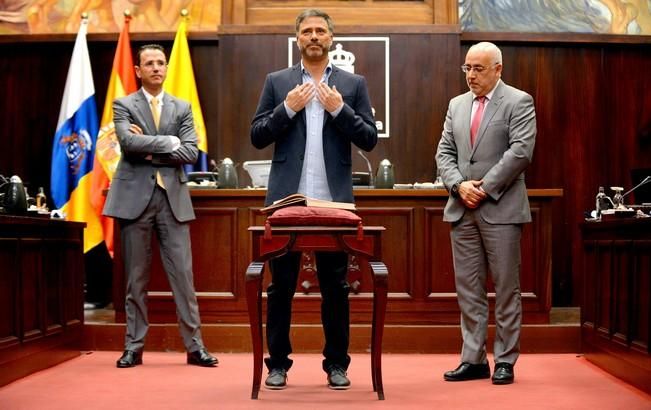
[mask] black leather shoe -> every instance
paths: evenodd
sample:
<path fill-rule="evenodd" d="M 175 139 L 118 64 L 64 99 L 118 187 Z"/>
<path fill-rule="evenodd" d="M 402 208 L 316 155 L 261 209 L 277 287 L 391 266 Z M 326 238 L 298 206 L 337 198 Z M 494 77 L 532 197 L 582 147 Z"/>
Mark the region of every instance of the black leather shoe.
<path fill-rule="evenodd" d="M 273 390 L 281 390 L 286 388 L 287 384 L 287 371 L 282 368 L 276 368 L 270 370 L 268 375 L 265 381 L 265 388 Z"/>
<path fill-rule="evenodd" d="M 338 366 L 331 366 L 328 370 L 327 382 L 330 389 L 337 390 L 344 390 L 349 389 L 351 384 L 349 379 L 347 377 L 345 370 Z"/>
<path fill-rule="evenodd" d="M 218 359 L 214 357 L 203 348 L 196 351 L 187 353 L 187 364 L 196 365 L 204 367 L 213 367 L 218 364 Z"/>
<path fill-rule="evenodd" d="M 472 364 L 463 362 L 454 370 L 448 371 L 444 373 L 444 380 L 449 381 L 463 381 L 481 379 L 486 379 L 490 377 L 490 369 L 488 364 Z"/>
<path fill-rule="evenodd" d="M 501 385 L 510 384 L 514 382 L 514 372 L 513 365 L 509 363 L 496 363 L 494 373 L 492 377 L 492 384 L 497 385 Z"/>
<path fill-rule="evenodd" d="M 125 350 L 120 358 L 117 360 L 116 365 L 119 368 L 127 368 L 142 364 L 142 352 L 138 352 L 129 350 Z"/>

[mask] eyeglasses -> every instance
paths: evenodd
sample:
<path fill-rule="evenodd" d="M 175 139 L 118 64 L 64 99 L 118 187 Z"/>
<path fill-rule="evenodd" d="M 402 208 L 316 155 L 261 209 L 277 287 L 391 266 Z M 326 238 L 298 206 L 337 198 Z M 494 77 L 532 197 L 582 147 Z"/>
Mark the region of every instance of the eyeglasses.
<path fill-rule="evenodd" d="M 461 68 L 462 72 L 467 73 L 473 71 L 478 74 L 482 73 L 486 70 L 490 68 L 499 64 L 501 63 L 493 63 L 490 67 L 485 67 L 481 65 L 472 66 L 467 64 L 461 65 L 460 69 Z"/>

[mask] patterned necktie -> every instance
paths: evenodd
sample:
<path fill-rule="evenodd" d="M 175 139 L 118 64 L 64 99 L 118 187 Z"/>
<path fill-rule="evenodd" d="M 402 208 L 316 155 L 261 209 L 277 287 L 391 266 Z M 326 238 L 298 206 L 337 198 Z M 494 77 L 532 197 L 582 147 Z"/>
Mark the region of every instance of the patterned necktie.
<path fill-rule="evenodd" d="M 474 146 L 476 137 L 480 126 L 483 114 L 486 99 L 486 96 L 477 97 L 477 101 L 480 103 L 475 113 L 471 123 L 470 136 L 471 134 L 471 146 Z"/>
<path fill-rule="evenodd" d="M 151 107 L 153 119 L 156 127 L 158 130 L 160 117 L 159 114 L 159 110 L 158 101 L 156 97 L 151 98 Z"/>

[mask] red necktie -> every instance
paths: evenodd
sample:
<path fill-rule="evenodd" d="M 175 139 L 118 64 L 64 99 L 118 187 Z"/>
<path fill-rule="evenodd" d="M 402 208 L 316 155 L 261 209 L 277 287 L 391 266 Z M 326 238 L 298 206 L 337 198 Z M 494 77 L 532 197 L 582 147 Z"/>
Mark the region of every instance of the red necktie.
<path fill-rule="evenodd" d="M 471 134 L 471 146 L 474 146 L 478 130 L 480 126 L 483 114 L 486 98 L 485 96 L 475 98 L 479 101 L 479 105 L 475 113 L 471 123 L 470 136 Z"/>

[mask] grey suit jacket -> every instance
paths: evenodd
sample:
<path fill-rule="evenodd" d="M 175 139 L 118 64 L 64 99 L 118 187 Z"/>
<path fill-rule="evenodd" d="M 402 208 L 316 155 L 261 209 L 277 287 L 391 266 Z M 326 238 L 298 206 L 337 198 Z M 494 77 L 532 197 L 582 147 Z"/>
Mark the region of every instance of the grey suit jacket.
<path fill-rule="evenodd" d="M 532 96 L 500 81 L 491 99 L 486 106 L 474 147 L 470 146 L 470 122 L 473 96 L 471 92 L 457 96 L 450 101 L 441 138 L 436 155 L 436 162 L 444 184 L 448 189 L 461 180 L 483 180 L 483 188 L 488 195 L 478 209 L 485 222 L 496 224 L 506 224 L 531 222 L 531 217 L 524 177 L 524 171 L 531 161 L 535 144 L 536 130 L 535 113 Z M 450 196 L 444 211 L 444 220 L 450 222 L 458 221 L 463 216 L 466 209 L 460 198 Z"/>
<path fill-rule="evenodd" d="M 144 94 L 140 90 L 130 95 L 116 100 L 113 104 L 115 129 L 122 154 L 112 181 L 103 211 L 104 215 L 131 220 L 139 217 L 148 204 L 156 184 L 156 171 L 160 172 L 166 189 L 166 194 L 174 216 L 181 223 L 195 218 L 187 184 L 187 177 L 181 165 L 195 163 L 198 156 L 197 141 L 190 104 L 165 93 L 158 131 L 156 130 L 150 107 Z M 177 136 L 181 142 L 181 146 L 173 152 L 169 135 Z M 139 125 L 144 135 L 133 134 L 128 130 L 131 123 Z M 144 159 L 148 154 L 152 154 L 152 160 Z"/>
<path fill-rule="evenodd" d="M 251 128 L 251 141 L 255 147 L 261 149 L 273 143 L 275 144 L 265 205 L 297 192 L 302 171 L 306 140 L 306 122 L 304 109 L 290 119 L 287 114 L 283 103 L 289 91 L 303 82 L 300 63 L 292 67 L 272 73 L 267 76 Z M 323 135 L 323 149 L 328 183 L 333 200 L 340 202 L 353 202 L 351 142 L 363 150 L 369 151 L 377 144 L 377 132 L 373 116 L 365 78 L 345 71 L 333 66 L 328 83 L 332 88 L 333 84 L 344 99 L 344 107 L 334 119 L 327 111 L 324 116 Z"/>

